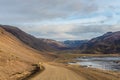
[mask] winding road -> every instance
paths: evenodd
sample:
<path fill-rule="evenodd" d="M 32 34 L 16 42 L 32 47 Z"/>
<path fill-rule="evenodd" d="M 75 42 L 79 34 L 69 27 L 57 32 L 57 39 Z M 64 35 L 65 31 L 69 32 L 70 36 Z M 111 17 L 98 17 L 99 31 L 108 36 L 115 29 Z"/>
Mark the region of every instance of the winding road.
<path fill-rule="evenodd" d="M 57 66 L 46 64 L 44 64 L 45 70 L 44 71 L 33 78 L 29 80 L 87 80 L 84 78 L 72 71 L 63 67 Z"/>

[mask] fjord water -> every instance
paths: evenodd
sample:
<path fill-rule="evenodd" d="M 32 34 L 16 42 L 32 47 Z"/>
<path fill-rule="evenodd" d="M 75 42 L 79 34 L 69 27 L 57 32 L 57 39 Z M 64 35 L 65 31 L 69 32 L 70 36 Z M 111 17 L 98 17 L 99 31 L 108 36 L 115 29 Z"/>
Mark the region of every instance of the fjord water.
<path fill-rule="evenodd" d="M 86 67 L 96 68 L 106 70 L 119 71 L 120 71 L 120 57 L 109 57 L 111 56 L 103 57 L 98 56 L 100 57 L 84 57 L 86 56 L 82 57 L 76 58 L 77 62 L 73 63 L 68 63 L 71 64 L 76 64 Z"/>

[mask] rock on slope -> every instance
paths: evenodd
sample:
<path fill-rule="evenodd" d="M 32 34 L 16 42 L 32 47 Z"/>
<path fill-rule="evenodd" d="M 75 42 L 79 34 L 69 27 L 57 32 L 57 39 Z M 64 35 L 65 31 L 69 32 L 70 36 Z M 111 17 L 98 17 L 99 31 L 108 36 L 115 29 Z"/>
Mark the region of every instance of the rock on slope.
<path fill-rule="evenodd" d="M 0 28 L 0 80 L 18 80 L 18 78 L 28 73 L 29 73 L 29 71 L 33 69 L 33 68 L 32 64 L 37 63 L 40 61 L 44 60 L 44 56 L 43 58 L 42 55 L 36 53 L 39 53 L 35 50 L 29 47 L 24 44 L 18 39 L 10 33 L 6 31 L 1 27 Z"/>

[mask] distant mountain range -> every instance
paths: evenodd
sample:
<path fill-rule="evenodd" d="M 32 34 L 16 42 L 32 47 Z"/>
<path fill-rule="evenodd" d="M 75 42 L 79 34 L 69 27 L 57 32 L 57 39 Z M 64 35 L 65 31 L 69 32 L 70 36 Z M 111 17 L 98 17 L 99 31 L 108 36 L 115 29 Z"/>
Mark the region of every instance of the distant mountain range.
<path fill-rule="evenodd" d="M 89 41 L 87 40 L 65 40 L 67 41 L 63 41 L 62 43 L 67 46 L 71 48 L 75 48 L 74 49 L 81 46 L 83 44 Z"/>
<path fill-rule="evenodd" d="M 120 31 L 116 32 L 107 32 L 107 33 L 103 35 L 92 39 L 88 41 L 88 42 L 81 45 L 80 48 L 82 51 L 82 52 L 87 53 L 107 53 L 105 54 L 114 53 L 120 53 Z"/>
<path fill-rule="evenodd" d="M 74 50 L 79 50 L 83 53 L 120 53 L 120 31 L 116 32 L 108 32 L 105 34 L 101 36 L 94 38 L 90 40 L 70 40 L 62 41 L 62 42 L 50 39 L 37 38 L 31 35 L 26 33 L 18 28 L 12 26 L 2 25 L 0 27 L 1 27 L 7 31 L 8 32 L 12 34 L 17 38 L 23 42 L 24 43 L 35 49 L 39 50 L 40 51 L 52 51 L 67 50 L 71 50 L 76 49 Z"/>

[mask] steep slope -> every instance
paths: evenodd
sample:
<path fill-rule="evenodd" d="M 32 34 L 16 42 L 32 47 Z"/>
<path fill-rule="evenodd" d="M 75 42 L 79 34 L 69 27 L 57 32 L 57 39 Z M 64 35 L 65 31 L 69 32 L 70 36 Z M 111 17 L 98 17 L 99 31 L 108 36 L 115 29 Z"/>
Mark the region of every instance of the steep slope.
<path fill-rule="evenodd" d="M 33 36 L 24 32 L 18 28 L 16 27 L 4 25 L 1 25 L 1 27 L 5 29 L 7 31 L 11 33 L 16 37 L 26 44 L 33 48 L 38 50 L 41 51 L 46 51 L 53 50 L 53 48 L 51 48 L 48 44 L 44 42 L 40 39 L 36 38 Z"/>
<path fill-rule="evenodd" d="M 37 53 L 39 52 L 29 47 L 24 44 L 18 39 L 15 37 L 10 33 L 4 30 L 4 29 L 0 27 L 0 80 L 17 80 L 21 77 L 29 73 L 30 73 L 30 72 L 34 67 L 32 65 L 39 62 L 40 61 L 44 60 L 44 57 L 41 57 L 43 56 Z"/>
<path fill-rule="evenodd" d="M 120 31 L 116 32 L 109 32 L 99 37 L 91 39 L 91 40 L 84 44 L 80 47 L 83 51 L 83 52 L 94 53 L 120 53 Z"/>
<path fill-rule="evenodd" d="M 23 42 L 31 47 L 40 51 L 51 51 L 60 50 L 65 48 L 66 47 L 61 44 L 63 43 L 60 43 L 54 40 L 47 39 L 43 39 L 37 38 L 29 34 L 28 34 L 16 27 L 5 25 L 1 25 L 2 29 L 3 27 L 4 29 L 12 34 Z"/>

